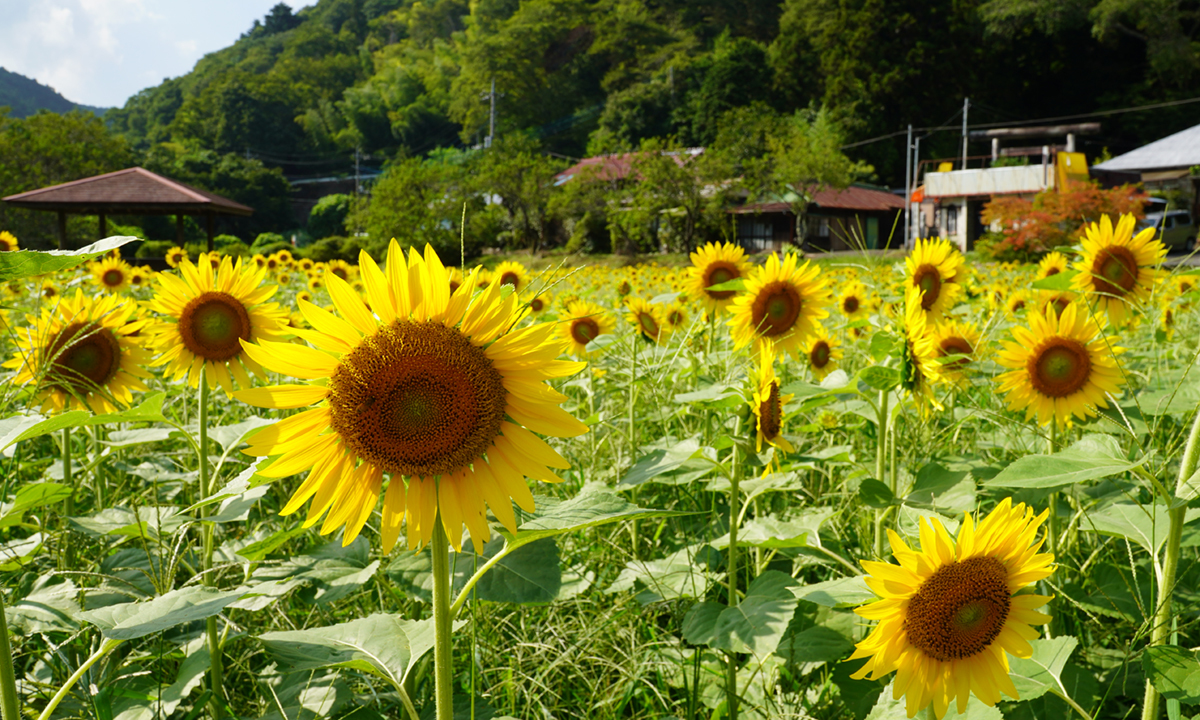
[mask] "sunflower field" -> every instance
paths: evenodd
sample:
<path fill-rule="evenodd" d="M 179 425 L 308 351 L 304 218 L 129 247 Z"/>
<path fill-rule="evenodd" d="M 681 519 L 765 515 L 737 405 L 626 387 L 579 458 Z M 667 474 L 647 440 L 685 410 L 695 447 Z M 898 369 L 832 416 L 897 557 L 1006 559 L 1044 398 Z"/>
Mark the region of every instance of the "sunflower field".
<path fill-rule="evenodd" d="M 419 718 L 815 718 L 823 720 L 1191 717 L 1200 710 L 1200 522 L 1199 271 L 1163 265 L 1166 249 L 1126 215 L 1089 226 L 1077 245 L 1028 266 L 977 262 L 944 240 L 921 240 L 907 257 L 748 255 L 732 244 L 702 246 L 687 265 L 454 267 L 432 250 L 392 243 L 385 257 L 317 263 L 287 253 L 241 258 L 171 252 L 161 274 L 122 261 L 118 237 L 72 252 L 26 252 L 6 233 L 1 254 L 0 513 L 0 710 L 4 719 Z"/>

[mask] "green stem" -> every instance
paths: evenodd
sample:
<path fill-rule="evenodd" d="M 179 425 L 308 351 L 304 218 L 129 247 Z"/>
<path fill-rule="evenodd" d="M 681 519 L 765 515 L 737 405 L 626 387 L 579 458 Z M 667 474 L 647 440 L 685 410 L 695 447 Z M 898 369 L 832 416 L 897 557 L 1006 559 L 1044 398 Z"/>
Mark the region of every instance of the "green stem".
<path fill-rule="evenodd" d="M 20 720 L 20 705 L 16 688 L 15 673 L 12 658 L 12 653 L 6 619 L 2 592 L 0 595 L 0 719 L 5 720 Z"/>
<path fill-rule="evenodd" d="M 1172 597 L 1180 556 L 1181 539 L 1187 508 L 1186 503 L 1179 503 L 1168 511 L 1169 523 L 1165 557 L 1158 587 L 1157 604 L 1148 647 L 1166 644 L 1170 631 Z M 1181 462 L 1176 487 L 1176 494 L 1187 484 L 1196 470 L 1200 454 L 1200 409 L 1198 407 Z M 1157 720 L 1161 695 L 1147 678 L 1142 715 L 1143 720 Z M 1170 508 L 1173 498 L 1168 497 L 1163 499 Z"/>
<path fill-rule="evenodd" d="M 1060 530 L 1058 512 L 1058 490 L 1052 490 L 1048 497 L 1048 507 L 1047 542 L 1049 553 L 1053 555 L 1057 561 L 1060 557 L 1059 544 Z M 1058 440 L 1058 426 L 1056 418 L 1051 420 L 1050 427 L 1050 434 L 1048 442 L 1048 454 L 1052 455 L 1057 452 Z M 1057 613 L 1052 616 L 1047 628 L 1048 637 L 1054 637 L 1061 634 L 1061 621 Z M 1043 594 L 1052 595 L 1047 585 Z"/>
<path fill-rule="evenodd" d="M 224 700 L 223 685 L 223 663 L 218 626 L 218 619 L 215 615 L 206 619 L 206 634 L 210 660 L 209 678 L 212 694 L 209 706 L 214 720 L 220 720 Z M 198 464 L 200 495 L 201 500 L 210 496 L 211 492 L 207 449 L 209 389 L 204 372 L 200 375 L 198 399 L 199 433 Z M 206 505 L 200 509 L 202 524 L 202 583 L 207 586 L 215 586 L 216 580 L 212 571 L 214 546 L 214 524 L 205 520 L 212 509 Z"/>
<path fill-rule="evenodd" d="M 450 584 L 449 543 L 439 516 L 435 521 L 430 550 L 432 554 L 433 596 L 433 614 L 435 633 L 435 684 L 436 720 L 453 720 L 452 617 L 450 605 Z"/>
<path fill-rule="evenodd" d="M 887 391 L 881 391 L 877 411 L 877 428 L 876 478 L 882 483 L 886 474 L 888 414 L 889 396 Z M 884 532 L 885 509 L 880 509 L 875 511 L 875 554 L 877 558 L 883 558 L 885 553 Z"/>
<path fill-rule="evenodd" d="M 75 515 L 75 497 L 76 489 L 72 470 L 71 437 L 70 428 L 64 428 L 62 432 L 62 449 L 63 479 L 64 485 L 71 489 L 65 504 L 65 516 L 69 518 Z M 65 563 L 68 570 L 75 567 L 75 544 L 68 539 L 65 550 Z"/>
<path fill-rule="evenodd" d="M 632 348 L 629 371 L 630 379 L 630 394 L 628 412 L 629 453 L 630 451 L 629 468 L 631 469 L 636 462 L 638 445 L 635 430 L 635 410 L 637 398 L 636 367 L 640 339 L 640 331 L 632 336 Z M 630 525 L 632 549 L 631 553 L 634 559 L 638 558 L 639 535 L 639 528 L 637 519 L 632 519 Z M 638 487 L 633 487 L 632 501 L 636 504 Z"/>
<path fill-rule="evenodd" d="M 93 665 L 119 646 L 124 641 L 113 639 L 105 639 L 101 645 L 67 680 L 54 695 L 38 717 L 38 720 L 49 720 L 57 707 L 74 686 Z"/>
<path fill-rule="evenodd" d="M 731 462 L 729 510 L 729 541 L 727 557 L 728 603 L 730 608 L 738 606 L 737 582 L 738 572 L 737 540 L 739 522 L 741 517 L 739 487 L 742 476 L 742 463 L 739 456 L 736 440 L 731 450 Z M 737 663 L 735 654 L 731 653 L 727 656 L 726 679 L 726 693 L 727 717 L 731 720 L 737 720 L 738 711 L 737 680 Z M 740 434 L 740 423 L 736 434 Z"/>

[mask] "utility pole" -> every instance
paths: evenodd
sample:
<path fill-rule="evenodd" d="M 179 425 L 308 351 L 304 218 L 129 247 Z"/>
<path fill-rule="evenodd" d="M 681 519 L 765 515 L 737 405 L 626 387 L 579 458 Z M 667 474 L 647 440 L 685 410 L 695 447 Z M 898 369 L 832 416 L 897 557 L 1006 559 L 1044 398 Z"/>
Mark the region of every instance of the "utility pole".
<path fill-rule="evenodd" d="M 360 170 L 361 148 L 356 148 L 354 162 L 355 160 L 355 192 L 357 196 L 362 193 L 361 175 Z"/>
<path fill-rule="evenodd" d="M 495 136 L 496 108 L 496 84 L 494 76 L 491 80 L 490 95 L 489 134 L 485 141 L 485 147 L 490 148 L 494 140 Z"/>
<path fill-rule="evenodd" d="M 906 162 L 904 188 L 904 235 L 903 240 L 905 249 L 909 246 L 909 235 L 911 226 L 910 217 L 910 192 L 912 169 L 911 171 L 912 145 L 912 125 L 909 123 L 906 138 L 905 150 L 906 156 Z"/>
<path fill-rule="evenodd" d="M 962 128 L 962 169 L 967 169 L 968 137 L 968 126 L 969 98 L 964 97 Z"/>
<path fill-rule="evenodd" d="M 918 136 L 914 142 L 912 187 L 910 192 L 914 194 L 918 185 L 919 179 L 919 150 L 921 138 Z M 917 224 L 920 218 L 919 210 L 910 218 L 913 225 L 911 237 L 913 246 L 920 233 Z M 916 204 L 911 201 L 912 196 L 911 193 L 908 198 L 910 207 Z"/>

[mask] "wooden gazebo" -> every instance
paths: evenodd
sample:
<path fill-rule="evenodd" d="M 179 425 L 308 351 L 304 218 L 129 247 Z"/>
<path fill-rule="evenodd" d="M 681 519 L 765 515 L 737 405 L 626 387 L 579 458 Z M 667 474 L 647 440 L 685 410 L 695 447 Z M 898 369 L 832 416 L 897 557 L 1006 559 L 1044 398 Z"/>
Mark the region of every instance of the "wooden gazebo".
<path fill-rule="evenodd" d="M 60 250 L 66 247 L 66 214 L 98 215 L 100 238 L 107 237 L 107 215 L 175 215 L 177 220 L 176 243 L 183 244 L 184 216 L 204 216 L 209 250 L 213 250 L 214 218 L 218 215 L 251 216 L 253 209 L 224 197 L 172 180 L 140 167 L 127 169 L 21 193 L 3 198 L 5 202 L 17 207 L 58 213 L 58 242 Z"/>

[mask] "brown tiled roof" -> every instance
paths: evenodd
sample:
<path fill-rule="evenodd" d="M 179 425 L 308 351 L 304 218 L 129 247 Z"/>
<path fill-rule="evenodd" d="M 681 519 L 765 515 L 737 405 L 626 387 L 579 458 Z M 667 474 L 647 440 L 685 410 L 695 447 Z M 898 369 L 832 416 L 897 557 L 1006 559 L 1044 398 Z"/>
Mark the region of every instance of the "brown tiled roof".
<path fill-rule="evenodd" d="M 253 215 L 253 209 L 224 197 L 167 178 L 140 167 L 127 169 L 26 192 L 2 198 L 6 202 L 19 207 L 42 210 L 56 210 L 87 214 L 105 213 L 116 214 L 214 214 L 248 216 Z"/>
<path fill-rule="evenodd" d="M 824 188 L 813 193 L 811 204 L 820 208 L 865 211 L 890 211 L 904 209 L 904 198 L 887 192 L 854 186 L 843 189 Z M 771 213 L 790 212 L 790 204 L 783 202 L 749 204 L 734 208 L 730 212 L 738 214 L 755 213 Z"/>
<path fill-rule="evenodd" d="M 629 175 L 633 168 L 634 161 L 639 153 L 627 153 L 603 155 L 586 158 L 556 175 L 555 184 L 560 185 L 570 180 L 577 175 L 590 169 L 594 179 L 601 180 L 622 179 Z M 682 165 L 690 158 L 703 152 L 703 148 L 689 148 L 678 151 L 663 153 L 672 157 L 678 165 Z"/>

